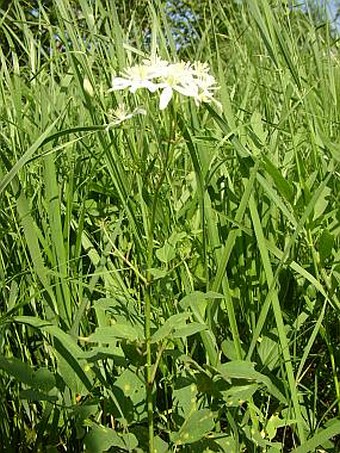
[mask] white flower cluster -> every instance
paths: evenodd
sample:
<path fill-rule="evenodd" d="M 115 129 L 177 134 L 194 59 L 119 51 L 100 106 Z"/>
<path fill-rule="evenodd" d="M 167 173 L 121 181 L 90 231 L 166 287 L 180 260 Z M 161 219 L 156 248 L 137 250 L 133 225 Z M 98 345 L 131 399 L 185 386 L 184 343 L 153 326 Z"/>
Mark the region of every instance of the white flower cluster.
<path fill-rule="evenodd" d="M 143 64 L 130 67 L 123 71 L 121 77 L 113 77 L 111 91 L 122 90 L 127 88 L 134 94 L 139 88 L 146 88 L 152 93 L 161 90 L 159 105 L 160 110 L 164 110 L 168 105 L 174 93 L 177 92 L 188 97 L 192 97 L 197 105 L 203 102 L 215 102 L 220 108 L 220 104 L 213 98 L 214 92 L 217 88 L 215 79 L 209 72 L 209 64 L 198 62 L 191 63 L 187 62 L 170 63 L 155 57 L 154 59 L 144 60 Z"/>

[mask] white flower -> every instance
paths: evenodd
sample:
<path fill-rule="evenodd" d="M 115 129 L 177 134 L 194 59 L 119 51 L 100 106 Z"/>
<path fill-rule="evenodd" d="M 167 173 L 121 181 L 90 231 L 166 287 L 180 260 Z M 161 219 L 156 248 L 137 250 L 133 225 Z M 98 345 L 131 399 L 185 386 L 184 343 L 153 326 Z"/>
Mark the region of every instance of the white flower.
<path fill-rule="evenodd" d="M 154 72 L 153 74 L 152 68 L 146 65 L 137 65 L 126 69 L 122 73 L 123 77 L 116 77 L 112 79 L 112 86 L 109 91 L 121 90 L 122 89 L 129 88 L 132 93 L 136 92 L 137 89 L 142 88 L 147 88 L 151 92 L 155 92 L 158 88 L 156 84 L 151 81 L 154 77 Z"/>
<path fill-rule="evenodd" d="M 160 110 L 165 109 L 168 105 L 173 95 L 173 92 L 176 91 L 182 95 L 190 97 L 194 97 L 198 96 L 198 88 L 193 77 L 191 69 L 189 63 L 182 62 L 169 65 L 163 73 L 162 80 L 159 84 L 159 87 L 163 89 L 161 94 L 159 106 Z"/>
<path fill-rule="evenodd" d="M 169 65 L 170 64 L 166 61 L 161 59 L 156 56 L 156 57 L 148 59 L 143 60 L 144 65 L 147 67 L 148 73 L 151 78 L 156 78 L 163 77 L 166 72 Z"/>
<path fill-rule="evenodd" d="M 115 110 L 111 109 L 108 111 L 109 122 L 106 128 L 106 130 L 108 130 L 113 127 L 118 125 L 127 120 L 132 118 L 134 116 L 139 114 L 146 115 L 146 112 L 144 108 L 138 107 L 131 112 L 126 111 L 126 106 L 123 104 L 119 104 L 117 108 Z"/>
<path fill-rule="evenodd" d="M 209 72 L 209 66 L 205 63 L 195 62 L 193 66 L 194 76 L 195 74 L 195 79 L 198 89 L 198 94 L 195 99 L 196 104 L 203 102 L 208 102 L 213 101 L 214 91 L 218 89 L 215 79 Z"/>
<path fill-rule="evenodd" d="M 152 92 L 156 92 L 159 88 L 161 91 L 159 105 L 160 110 L 164 110 L 168 105 L 172 98 L 175 92 L 187 97 L 192 97 L 197 105 L 203 102 L 209 102 L 213 101 L 220 106 L 218 102 L 214 100 L 214 93 L 217 89 L 215 78 L 209 73 L 210 69 L 207 63 L 196 62 L 192 64 L 188 62 L 169 63 L 156 57 L 155 58 L 146 60 L 140 65 L 133 66 L 124 70 L 121 77 L 115 77 L 112 81 L 112 88 L 108 91 L 122 90 L 128 88 L 130 92 L 134 93 L 141 88 L 145 88 Z"/>

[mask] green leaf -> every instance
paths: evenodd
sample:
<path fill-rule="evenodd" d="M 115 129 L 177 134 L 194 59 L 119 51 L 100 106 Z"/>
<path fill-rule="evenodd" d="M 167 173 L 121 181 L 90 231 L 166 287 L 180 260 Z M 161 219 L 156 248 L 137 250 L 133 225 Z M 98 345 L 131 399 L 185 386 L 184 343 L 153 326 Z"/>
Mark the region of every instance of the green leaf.
<path fill-rule="evenodd" d="M 107 358 L 111 358 L 118 365 L 123 365 L 126 361 L 123 349 L 119 346 L 110 345 L 109 347 L 100 346 L 96 346 L 87 351 L 84 351 L 79 358 L 87 360 L 89 362 L 93 362 Z"/>
<path fill-rule="evenodd" d="M 50 334 L 54 339 L 54 349 L 56 356 L 58 359 L 58 370 L 65 383 L 69 388 L 78 393 L 83 394 L 92 389 L 92 375 L 90 367 L 85 360 L 78 360 L 82 355 L 83 351 L 77 344 L 74 338 L 70 335 L 64 332 L 57 326 L 52 324 L 51 322 L 42 320 L 37 317 L 23 316 L 18 316 L 14 318 L 16 322 L 27 324 L 40 330 L 45 333 Z"/>
<path fill-rule="evenodd" d="M 180 302 L 181 308 L 186 309 L 190 308 L 193 313 L 196 317 L 198 321 L 203 322 L 205 316 L 205 312 L 209 299 L 222 299 L 225 297 L 218 293 L 212 291 L 205 293 L 199 291 L 195 291 L 185 296 Z"/>
<path fill-rule="evenodd" d="M 179 415 L 185 418 L 189 416 L 193 411 L 197 409 L 197 399 L 198 389 L 196 384 L 194 381 L 187 378 L 179 377 L 175 382 L 175 387 L 173 391 L 174 404 L 177 408 Z"/>
<path fill-rule="evenodd" d="M 278 168 L 274 165 L 270 159 L 264 156 L 263 159 L 265 166 L 266 170 L 273 180 L 277 189 L 283 197 L 290 203 L 292 203 L 294 198 L 294 190 L 290 182 L 285 178 L 283 176 Z"/>
<path fill-rule="evenodd" d="M 264 131 L 263 126 L 263 121 L 261 115 L 258 111 L 254 111 L 251 117 L 250 122 L 252 129 L 260 143 L 259 144 L 259 145 L 263 145 L 265 143 L 267 135 L 267 131 Z"/>
<path fill-rule="evenodd" d="M 159 342 L 165 338 L 185 338 L 207 329 L 207 326 L 204 324 L 196 322 L 192 322 L 186 323 L 187 319 L 192 315 L 187 312 L 183 313 L 177 314 L 170 317 L 152 336 L 151 341 L 153 343 Z"/>
<path fill-rule="evenodd" d="M 138 446 L 138 442 L 134 434 L 130 433 L 119 434 L 113 429 L 102 426 L 99 426 L 91 423 L 91 428 L 90 432 L 86 435 L 85 440 L 85 445 L 89 452 L 98 453 L 104 452 L 108 450 L 112 447 L 116 447 L 125 451 L 131 452 Z"/>
<path fill-rule="evenodd" d="M 45 143 L 47 139 L 51 138 L 50 135 L 52 131 L 55 127 L 58 122 L 63 115 L 62 113 L 53 123 L 51 123 L 37 139 L 26 151 L 27 152 L 22 153 L 20 158 L 6 175 L 2 177 L 0 184 L 0 194 L 13 179 L 21 169 L 32 157 L 39 148 Z"/>
<path fill-rule="evenodd" d="M 319 243 L 318 245 L 321 263 L 324 264 L 325 260 L 330 257 L 333 248 L 334 242 L 334 236 L 326 229 L 324 229 L 319 239 Z"/>
<path fill-rule="evenodd" d="M 40 248 L 36 225 L 31 214 L 31 207 L 23 191 L 22 191 L 17 200 L 17 210 L 22 228 L 23 230 L 26 242 L 35 271 L 41 282 L 49 295 L 48 301 L 49 305 L 53 312 L 55 312 L 55 300 L 54 293 L 51 287 L 48 272 L 48 270 L 45 265 L 43 256 Z"/>
<path fill-rule="evenodd" d="M 200 440 L 205 437 L 208 433 L 212 431 L 215 425 L 213 417 L 213 413 L 208 409 L 203 409 L 194 412 L 187 418 L 181 427 L 178 433 L 173 436 L 172 441 L 177 445 L 183 445 L 192 443 Z"/>
<path fill-rule="evenodd" d="M 249 361 L 243 360 L 234 360 L 229 362 L 218 365 L 217 369 L 225 379 L 239 379 L 256 380 L 260 374 L 254 368 L 254 363 Z"/>
<path fill-rule="evenodd" d="M 239 359 L 237 350 L 235 346 L 235 342 L 231 340 L 224 340 L 221 344 L 221 348 L 224 355 L 230 360 L 235 360 Z M 245 352 L 241 347 L 242 357 L 246 356 L 245 355 Z"/>
<path fill-rule="evenodd" d="M 259 388 L 259 384 L 249 384 L 247 385 L 233 385 L 227 390 L 222 391 L 223 398 L 227 405 L 228 406 L 239 406 L 245 402 L 250 400 L 253 395 Z"/>
<path fill-rule="evenodd" d="M 320 131 L 318 131 L 318 136 L 319 146 L 324 147 L 329 150 L 332 155 L 332 156 L 336 161 L 340 162 L 340 147 L 338 143 L 333 143 L 335 142 L 330 141 L 326 134 L 325 134 Z"/>
<path fill-rule="evenodd" d="M 165 278 L 168 272 L 164 269 L 154 268 L 150 268 L 149 270 L 154 280 L 160 279 Z"/>
<path fill-rule="evenodd" d="M 173 334 L 174 339 L 175 338 L 185 338 L 208 329 L 208 327 L 204 324 L 196 322 L 192 322 L 185 325 L 186 326 L 176 328 Z"/>
<path fill-rule="evenodd" d="M 40 389 L 47 392 L 53 388 L 55 387 L 56 383 L 55 377 L 53 373 L 46 368 L 38 368 L 40 369 L 36 370 L 33 376 L 33 380 L 32 387 Z"/>
<path fill-rule="evenodd" d="M 0 368 L 10 375 L 14 377 L 16 380 L 33 388 L 42 390 L 47 392 L 53 388 L 56 384 L 55 377 L 53 373 L 46 368 L 40 368 L 37 370 L 35 370 L 30 366 L 19 359 L 14 357 L 8 358 L 0 355 Z"/>
<path fill-rule="evenodd" d="M 190 313 L 186 312 L 178 314 L 174 315 L 173 315 L 165 321 L 165 323 L 152 335 L 151 342 L 154 343 L 158 342 L 166 338 L 171 336 L 178 326 L 185 325 L 186 321 L 190 316 Z"/>
<path fill-rule="evenodd" d="M 273 370 L 278 364 L 280 356 L 279 340 L 277 334 L 273 333 L 269 335 L 264 335 L 260 338 L 260 342 L 257 347 L 257 350 L 260 357 L 263 365 L 267 367 L 269 370 Z"/>
<path fill-rule="evenodd" d="M 135 406 L 146 399 L 145 385 L 144 380 L 139 377 L 135 371 L 134 372 L 129 369 L 125 369 L 121 375 L 117 379 L 114 384 L 116 388 L 117 387 L 121 389 L 125 397 L 129 397 Z"/>
<path fill-rule="evenodd" d="M 268 453 L 280 453 L 282 452 L 282 448 L 279 446 L 275 447 L 277 446 L 272 446 L 270 447 L 269 448 Z"/>
<path fill-rule="evenodd" d="M 154 440 L 154 444 L 155 452 L 160 453 L 168 453 L 169 451 L 168 447 L 168 443 L 166 442 L 158 436 L 155 436 Z"/>
<path fill-rule="evenodd" d="M 217 444 L 221 447 L 223 452 L 227 453 L 235 453 L 238 451 L 237 446 L 238 445 L 234 438 L 231 436 L 219 436 L 214 439 Z"/>
<path fill-rule="evenodd" d="M 176 255 L 176 251 L 174 247 L 168 242 L 166 242 L 163 247 L 162 247 L 157 250 L 156 251 L 156 255 L 159 260 L 164 263 L 167 264 L 172 260 L 174 259 Z"/>
<path fill-rule="evenodd" d="M 332 190 L 327 186 L 325 186 L 317 199 L 315 204 L 314 207 L 314 215 L 313 219 L 315 220 L 321 217 L 326 209 L 329 203 L 329 198 L 332 192 Z"/>
<path fill-rule="evenodd" d="M 118 322 L 108 327 L 98 327 L 93 334 L 88 337 L 88 341 L 92 342 L 96 342 L 105 344 L 116 343 L 117 341 L 122 339 L 130 341 L 139 341 L 143 340 L 144 335 L 142 329 L 138 326 L 134 326 L 127 323 Z"/>
<path fill-rule="evenodd" d="M 293 453 L 305 453 L 314 452 L 316 448 L 324 443 L 333 437 L 340 434 L 340 421 L 335 419 L 334 419 L 329 427 L 325 429 L 319 430 L 317 432 L 313 437 L 305 442 L 299 447 L 293 450 Z"/>
<path fill-rule="evenodd" d="M 19 395 L 21 400 L 36 401 L 48 401 L 53 403 L 57 402 L 58 398 L 56 395 L 48 395 L 39 391 L 30 389 L 28 390 L 24 390 L 20 391 Z"/>
<path fill-rule="evenodd" d="M 266 425 L 265 430 L 268 438 L 271 440 L 276 436 L 277 430 L 278 428 L 283 427 L 288 425 L 287 420 L 282 419 L 276 414 L 271 416 Z"/>
<path fill-rule="evenodd" d="M 196 291 L 189 294 L 182 299 L 179 303 L 183 309 L 187 310 L 189 308 L 198 322 L 204 325 L 206 316 L 206 310 L 208 303 L 209 299 L 222 299 L 225 297 L 218 293 L 212 291 L 205 293 Z M 201 335 L 202 341 L 203 343 L 210 361 L 212 364 L 216 364 L 218 361 L 218 356 L 217 352 L 218 348 L 216 339 L 214 333 L 210 328 L 206 330 L 202 330 Z"/>
<path fill-rule="evenodd" d="M 267 387 L 268 391 L 280 401 L 286 403 L 286 399 L 284 396 L 271 381 L 268 377 L 256 371 L 252 362 L 240 360 L 235 360 L 217 366 L 218 371 L 220 372 L 222 377 L 229 382 L 233 379 L 244 379 L 249 381 L 253 381 L 264 384 Z"/>

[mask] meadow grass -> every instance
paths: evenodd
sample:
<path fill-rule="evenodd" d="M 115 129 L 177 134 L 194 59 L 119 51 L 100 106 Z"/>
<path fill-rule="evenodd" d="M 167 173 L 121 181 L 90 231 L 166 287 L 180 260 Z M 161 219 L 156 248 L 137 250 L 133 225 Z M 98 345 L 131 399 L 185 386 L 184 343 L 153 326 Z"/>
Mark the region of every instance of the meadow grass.
<path fill-rule="evenodd" d="M 52 12 L 40 6 L 38 15 L 29 15 L 22 2 L 15 1 L 1 19 L 0 136 L 0 332 L 0 429 L 3 451 L 146 452 L 288 452 L 339 451 L 340 420 L 339 349 L 340 216 L 339 201 L 340 60 L 338 43 L 327 22 L 317 28 L 303 11 L 266 0 L 227 3 L 216 0 L 204 4 L 196 30 L 183 43 L 161 1 L 146 2 L 147 29 L 134 10 L 124 16 L 114 2 L 81 0 L 75 6 L 67 0 L 52 1 Z M 113 75 L 149 56 L 152 52 L 173 63 L 180 60 L 208 62 L 219 85 L 217 96 L 223 111 L 208 103 L 197 107 L 191 99 L 175 96 L 165 111 L 159 111 L 157 95 L 140 90 L 135 94 L 119 91 L 108 93 Z M 147 112 L 115 125 L 112 113 L 123 100 L 131 112 L 142 106 Z"/>

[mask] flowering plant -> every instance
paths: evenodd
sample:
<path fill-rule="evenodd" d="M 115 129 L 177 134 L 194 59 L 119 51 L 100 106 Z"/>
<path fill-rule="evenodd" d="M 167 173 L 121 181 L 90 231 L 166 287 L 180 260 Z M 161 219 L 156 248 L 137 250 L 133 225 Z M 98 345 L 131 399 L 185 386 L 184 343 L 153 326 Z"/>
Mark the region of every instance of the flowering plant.
<path fill-rule="evenodd" d="M 214 93 L 217 88 L 215 79 L 210 73 L 210 69 L 207 63 L 195 62 L 194 63 L 186 62 L 170 63 L 157 57 L 143 60 L 143 64 L 130 67 L 123 70 L 121 76 L 112 78 L 112 88 L 108 91 L 113 91 L 122 90 L 128 88 L 130 92 L 134 93 L 141 88 L 147 88 L 152 94 L 160 89 L 159 109 L 163 110 L 167 107 L 175 92 L 185 96 L 193 98 L 196 104 L 213 102 L 221 109 L 220 103 L 214 99 Z"/>

